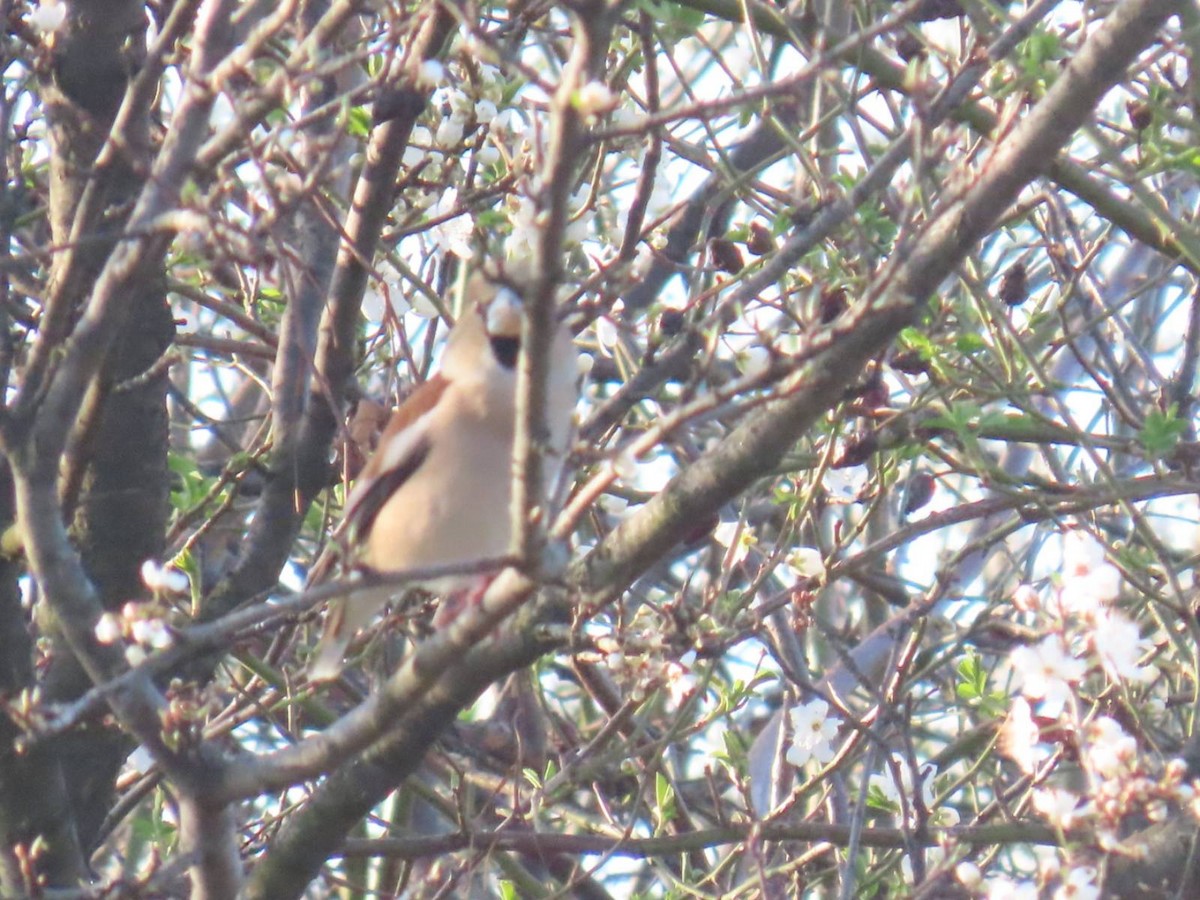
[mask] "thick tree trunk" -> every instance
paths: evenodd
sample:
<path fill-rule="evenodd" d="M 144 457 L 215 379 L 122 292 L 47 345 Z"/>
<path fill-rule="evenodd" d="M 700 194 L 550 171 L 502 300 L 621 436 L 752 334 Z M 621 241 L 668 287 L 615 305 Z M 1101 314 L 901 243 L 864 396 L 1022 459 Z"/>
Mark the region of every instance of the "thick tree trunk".
<path fill-rule="evenodd" d="M 41 80 L 53 148 L 50 165 L 50 224 L 54 253 L 40 328 L 59 339 L 66 337 L 95 279 L 122 234 L 131 201 L 141 187 L 149 148 L 149 110 L 139 110 L 122 123 L 123 140 L 115 153 L 105 147 L 131 77 L 136 74 L 145 52 L 146 12 L 137 0 L 72 0 L 66 24 L 51 38 L 51 61 Z M 160 273 L 135 287 L 133 311 L 77 423 L 63 467 L 64 499 L 83 561 L 107 608 L 114 609 L 144 593 L 138 577 L 142 561 L 160 555 L 168 512 L 166 369 L 159 361 L 172 342 L 174 326 Z M 6 847 L 42 836 L 50 849 L 37 860 L 37 875 L 51 885 L 74 885 L 86 872 L 86 854 L 95 846 L 106 811 L 111 808 L 114 778 L 130 746 L 115 728 L 97 722 L 43 747 L 29 759 L 0 759 L 0 769 L 14 773 L 12 790 L 0 793 Z M 73 700 L 90 683 L 63 640 L 53 639 L 40 686 L 45 700 Z M 30 648 L 5 641 L 5 690 L 32 686 Z M 14 621 L 17 604 L 4 602 L 4 635 L 19 636 Z M 14 592 L 16 571 L 0 571 L 3 591 Z M 5 485 L 2 502 L 11 507 L 11 486 Z"/>

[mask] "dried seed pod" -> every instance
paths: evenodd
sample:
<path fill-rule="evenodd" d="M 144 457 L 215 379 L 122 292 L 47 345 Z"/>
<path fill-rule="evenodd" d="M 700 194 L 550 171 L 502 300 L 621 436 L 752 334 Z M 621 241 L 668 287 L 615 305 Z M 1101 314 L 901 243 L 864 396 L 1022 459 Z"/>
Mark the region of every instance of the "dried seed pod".
<path fill-rule="evenodd" d="M 878 410 L 888 407 L 890 402 L 890 392 L 888 386 L 883 377 L 882 368 L 877 366 L 868 377 L 864 385 L 862 396 L 863 405 L 869 409 Z"/>
<path fill-rule="evenodd" d="M 763 256 L 775 249 L 775 241 L 769 229 L 760 222 L 754 221 L 749 224 L 749 234 L 746 241 L 746 247 L 748 252 L 756 256 Z"/>
<path fill-rule="evenodd" d="M 1004 274 L 999 289 L 999 299 L 1010 307 L 1022 305 L 1028 297 L 1028 284 L 1026 267 L 1022 261 L 1016 261 Z"/>
<path fill-rule="evenodd" d="M 1132 126 L 1135 131 L 1142 132 L 1151 125 L 1153 117 L 1153 109 L 1147 104 L 1141 101 L 1132 100 L 1127 102 L 1126 109 Z"/>
<path fill-rule="evenodd" d="M 918 470 L 909 477 L 906 487 L 901 509 L 902 516 L 906 517 L 927 505 L 933 497 L 936 487 L 936 480 L 932 474 L 924 470 Z"/>
<path fill-rule="evenodd" d="M 866 462 L 878 449 L 878 436 L 873 430 L 869 432 L 861 432 L 846 442 L 840 454 L 831 464 L 831 468 L 845 468 L 860 465 Z"/>
<path fill-rule="evenodd" d="M 919 351 L 911 349 L 897 352 L 890 358 L 889 363 L 893 369 L 908 375 L 914 375 L 927 374 L 930 369 L 929 361 L 923 357 Z"/>
<path fill-rule="evenodd" d="M 819 301 L 818 316 L 821 324 L 829 324 L 849 308 L 849 301 L 847 292 L 844 287 L 823 290 Z"/>
<path fill-rule="evenodd" d="M 736 274 L 744 268 L 744 263 L 741 252 L 733 242 L 723 238 L 714 238 L 709 241 L 709 252 L 712 263 L 719 270 L 732 274 Z"/>
<path fill-rule="evenodd" d="M 896 52 L 904 62 L 910 62 L 915 59 L 927 57 L 924 42 L 915 34 L 906 31 L 898 39 L 896 45 Z"/>
<path fill-rule="evenodd" d="M 659 321 L 659 332 L 665 336 L 674 336 L 680 333 L 683 329 L 685 319 L 683 311 L 675 309 L 666 309 L 661 315 Z"/>

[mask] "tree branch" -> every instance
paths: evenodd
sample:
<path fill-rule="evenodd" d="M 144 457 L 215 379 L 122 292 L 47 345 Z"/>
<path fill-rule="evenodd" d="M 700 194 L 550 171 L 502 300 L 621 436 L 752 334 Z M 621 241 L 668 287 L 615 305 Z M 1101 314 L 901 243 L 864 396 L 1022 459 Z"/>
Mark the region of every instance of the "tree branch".
<path fill-rule="evenodd" d="M 580 585 L 589 604 L 603 604 L 621 593 L 635 577 L 679 542 L 693 523 L 723 505 L 776 466 L 784 454 L 844 390 L 861 368 L 907 325 L 940 282 L 948 276 L 1032 178 L 1045 171 L 1059 151 L 1092 112 L 1095 103 L 1122 76 L 1126 67 L 1154 38 L 1160 25 L 1179 5 L 1169 0 L 1129 0 L 1119 5 L 1063 71 L 1045 97 L 995 151 L 984 172 L 962 200 L 938 211 L 931 225 L 879 287 L 879 297 L 844 326 L 822 332 L 809 339 L 815 357 L 785 388 L 786 397 L 747 416 L 720 444 L 674 478 L 663 491 L 617 527 L 572 573 L 572 581 Z"/>

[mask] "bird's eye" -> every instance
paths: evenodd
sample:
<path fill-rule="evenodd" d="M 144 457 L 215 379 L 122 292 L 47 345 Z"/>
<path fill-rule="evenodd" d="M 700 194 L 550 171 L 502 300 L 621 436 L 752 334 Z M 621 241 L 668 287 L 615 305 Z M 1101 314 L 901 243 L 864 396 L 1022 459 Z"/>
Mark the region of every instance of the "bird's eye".
<path fill-rule="evenodd" d="M 520 348 L 520 341 L 518 337 L 491 336 L 490 342 L 494 356 L 503 368 L 510 369 L 515 368 Z"/>

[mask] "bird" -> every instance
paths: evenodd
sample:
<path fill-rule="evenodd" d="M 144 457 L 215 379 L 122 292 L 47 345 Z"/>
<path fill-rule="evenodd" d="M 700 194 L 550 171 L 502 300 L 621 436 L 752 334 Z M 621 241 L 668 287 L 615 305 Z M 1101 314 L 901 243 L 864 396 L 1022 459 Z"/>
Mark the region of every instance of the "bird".
<path fill-rule="evenodd" d="M 516 414 L 516 391 L 523 306 L 517 286 L 477 270 L 466 281 L 463 309 L 447 340 L 438 371 L 415 390 L 392 414 L 378 445 L 348 495 L 339 532 L 354 564 L 382 574 L 497 559 L 510 551 L 513 456 Z M 578 358 L 570 330 L 560 322 L 555 327 L 547 364 L 545 419 L 548 439 L 543 446 L 543 485 L 554 485 L 567 449 L 578 392 Z M 308 671 L 310 681 L 327 681 L 340 675 L 349 641 L 398 591 L 394 586 L 363 589 L 332 602 Z M 424 588 L 444 596 L 480 587 L 480 574 L 461 574 L 423 582 Z"/>

